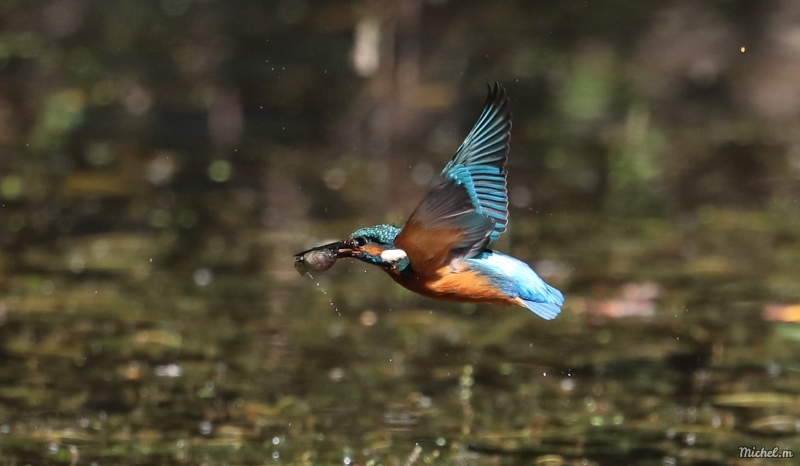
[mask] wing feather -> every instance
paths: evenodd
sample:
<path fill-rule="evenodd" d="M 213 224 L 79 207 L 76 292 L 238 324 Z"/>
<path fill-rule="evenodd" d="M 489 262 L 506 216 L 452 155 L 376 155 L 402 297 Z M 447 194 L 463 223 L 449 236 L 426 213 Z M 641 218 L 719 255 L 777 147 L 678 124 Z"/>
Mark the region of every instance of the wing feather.
<path fill-rule="evenodd" d="M 442 176 L 456 180 L 467 189 L 476 211 L 491 217 L 494 222 L 494 229 L 490 237 L 490 242 L 494 241 L 505 231 L 508 220 L 508 202 L 505 167 L 508 151 L 511 126 L 511 116 L 505 91 L 498 83 L 489 89 L 485 106 L 478 121 L 457 151 L 454 157 L 444 168 Z"/>
<path fill-rule="evenodd" d="M 436 270 L 456 257 L 472 257 L 482 251 L 505 231 L 508 220 L 508 201 L 505 169 L 511 125 L 511 116 L 505 90 L 496 83 L 489 91 L 485 106 L 477 122 L 457 151 L 409 219 L 394 242 L 396 246 L 406 251 L 413 268 L 419 273 Z"/>
<path fill-rule="evenodd" d="M 395 246 L 406 251 L 413 268 L 419 273 L 436 270 L 447 263 L 454 257 L 470 257 L 486 247 L 495 224 L 486 216 L 477 213 L 467 192 L 462 186 L 452 180 L 440 178 L 438 183 L 434 185 L 411 216 L 395 240 Z"/>

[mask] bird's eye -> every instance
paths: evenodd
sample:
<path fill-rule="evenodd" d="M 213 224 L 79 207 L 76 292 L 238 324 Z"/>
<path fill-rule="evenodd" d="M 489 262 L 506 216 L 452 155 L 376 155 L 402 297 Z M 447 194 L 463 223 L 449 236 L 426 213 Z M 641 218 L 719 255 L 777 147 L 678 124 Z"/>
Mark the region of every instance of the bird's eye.
<path fill-rule="evenodd" d="M 355 244 L 360 247 L 366 245 L 367 243 L 367 242 L 366 238 L 362 237 L 355 237 L 354 240 Z"/>

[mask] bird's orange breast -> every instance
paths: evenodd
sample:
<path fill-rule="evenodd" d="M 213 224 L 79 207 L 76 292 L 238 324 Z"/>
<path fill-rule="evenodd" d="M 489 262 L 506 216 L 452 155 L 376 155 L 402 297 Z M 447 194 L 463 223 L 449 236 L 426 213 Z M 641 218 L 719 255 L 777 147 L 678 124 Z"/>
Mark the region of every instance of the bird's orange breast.
<path fill-rule="evenodd" d="M 390 276 L 399 284 L 412 291 L 428 297 L 461 302 L 470 302 L 509 305 L 518 303 L 493 285 L 488 278 L 472 270 L 458 270 L 449 265 L 440 268 L 434 274 L 406 276 L 397 274 L 389 271 Z"/>

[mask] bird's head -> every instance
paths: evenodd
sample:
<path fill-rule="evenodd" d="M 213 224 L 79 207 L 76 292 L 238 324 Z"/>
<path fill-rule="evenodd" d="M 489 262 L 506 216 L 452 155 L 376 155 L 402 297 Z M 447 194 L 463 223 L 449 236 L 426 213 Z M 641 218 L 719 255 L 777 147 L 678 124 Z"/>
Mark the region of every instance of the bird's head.
<path fill-rule="evenodd" d="M 338 258 L 349 257 L 355 258 L 364 262 L 380 266 L 388 270 L 403 271 L 410 263 L 405 251 L 394 247 L 394 241 L 401 229 L 392 225 L 383 224 L 364 228 L 354 231 L 347 239 L 310 249 L 296 255 L 296 264 L 322 271 L 328 270 Z"/>
<path fill-rule="evenodd" d="M 343 248 L 349 248 L 351 252 L 350 256 L 365 262 L 387 268 L 396 267 L 403 269 L 408 263 L 408 259 L 404 250 L 395 248 L 394 241 L 401 229 L 392 225 L 383 224 L 364 228 L 355 231 L 348 238 L 342 242 Z"/>

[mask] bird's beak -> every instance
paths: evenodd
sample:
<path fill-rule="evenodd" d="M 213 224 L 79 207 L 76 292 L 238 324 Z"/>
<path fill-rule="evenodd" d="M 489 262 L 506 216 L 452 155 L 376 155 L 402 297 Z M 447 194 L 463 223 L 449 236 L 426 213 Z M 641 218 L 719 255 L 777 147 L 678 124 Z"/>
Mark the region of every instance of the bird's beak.
<path fill-rule="evenodd" d="M 320 246 L 295 254 L 295 267 L 303 276 L 311 269 L 314 271 L 323 272 L 331 268 L 337 259 L 345 257 L 352 257 L 354 246 L 351 241 L 340 241 Z"/>
<path fill-rule="evenodd" d="M 352 257 L 353 247 L 348 241 L 339 241 L 315 247 L 299 253 L 295 254 L 295 258 L 301 258 L 306 255 L 317 251 L 335 254 L 335 258 Z"/>

